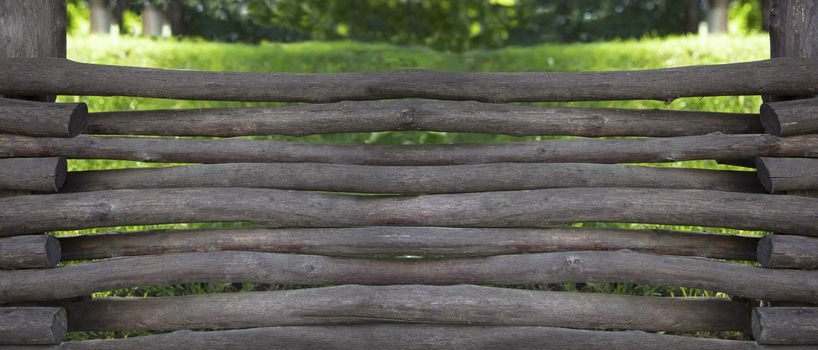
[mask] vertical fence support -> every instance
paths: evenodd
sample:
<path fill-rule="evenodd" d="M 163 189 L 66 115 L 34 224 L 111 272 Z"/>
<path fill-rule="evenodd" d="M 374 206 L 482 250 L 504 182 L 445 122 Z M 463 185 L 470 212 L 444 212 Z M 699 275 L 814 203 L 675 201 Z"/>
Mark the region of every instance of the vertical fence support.
<path fill-rule="evenodd" d="M 0 4 L 0 49 L 0 58 L 37 57 L 66 57 L 66 5 L 65 0 L 2 0 Z M 56 96 L 38 96 L 25 98 L 41 101 L 53 102 Z"/>
<path fill-rule="evenodd" d="M 818 2 L 811 0 L 773 0 L 770 20 L 771 58 L 788 57 L 818 58 Z M 766 96 L 765 101 L 776 101 L 801 98 L 807 97 Z"/>

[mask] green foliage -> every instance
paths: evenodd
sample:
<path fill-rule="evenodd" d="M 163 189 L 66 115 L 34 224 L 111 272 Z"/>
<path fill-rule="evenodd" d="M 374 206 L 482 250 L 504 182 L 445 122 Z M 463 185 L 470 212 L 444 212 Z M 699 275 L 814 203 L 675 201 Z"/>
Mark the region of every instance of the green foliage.
<path fill-rule="evenodd" d="M 332 72 L 377 71 L 400 69 L 432 69 L 450 71 L 563 71 L 644 69 L 768 59 L 769 43 L 767 35 L 752 35 L 744 37 L 680 37 L 581 44 L 551 44 L 528 47 L 514 47 L 497 50 L 454 52 L 440 52 L 425 48 L 346 42 L 308 42 L 288 44 L 270 43 L 255 45 L 215 43 L 193 40 L 157 40 L 142 38 L 91 36 L 70 36 L 68 43 L 69 59 L 85 62 L 134 66 L 230 71 L 280 72 Z M 525 137 L 433 132 L 381 132 L 297 137 L 265 136 L 253 138 L 285 140 L 300 142 L 352 142 L 404 144 L 480 142 L 498 142 L 552 139 L 549 135 Z M 684 98 L 668 103 L 656 101 L 622 101 L 567 103 L 552 103 L 548 105 L 703 110 L 733 112 L 757 112 L 761 100 L 757 97 L 709 97 L 705 98 Z M 91 111 L 274 105 L 278 104 L 205 101 L 191 101 L 118 97 L 88 97 L 60 96 L 59 101 L 80 101 L 88 103 Z M 96 294 L 100 296 L 155 296 L 299 288 L 303 286 L 267 284 L 217 284 L 189 283 L 175 286 L 129 288 Z M 656 288 L 642 285 L 622 283 L 610 284 L 591 283 L 587 284 L 536 284 L 510 287 L 533 289 L 563 290 L 641 295 L 687 295 L 724 297 L 722 293 L 677 287 Z M 184 224 L 118 227 L 61 232 L 55 234 L 93 233 L 113 230 L 132 231 L 166 228 L 243 227 L 252 226 L 245 223 L 189 223 Z M 109 160 L 70 160 L 70 171 L 94 169 L 164 166 L 171 165 Z M 570 226 L 588 227 L 662 228 L 666 229 L 753 234 L 759 233 L 715 228 L 634 224 L 579 223 Z M 103 333 L 71 333 L 70 340 L 130 336 L 146 334 L 142 332 L 107 332 Z M 710 160 L 688 162 L 666 163 L 660 166 L 726 169 Z"/>

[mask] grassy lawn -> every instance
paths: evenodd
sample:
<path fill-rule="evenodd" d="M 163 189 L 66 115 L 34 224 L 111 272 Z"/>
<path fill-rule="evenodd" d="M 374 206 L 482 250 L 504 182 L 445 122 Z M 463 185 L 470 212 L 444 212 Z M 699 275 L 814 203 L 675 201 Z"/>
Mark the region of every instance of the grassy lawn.
<path fill-rule="evenodd" d="M 769 57 L 769 43 L 766 34 L 742 37 L 681 37 L 586 44 L 551 44 L 529 47 L 514 47 L 497 50 L 459 53 L 439 52 L 423 48 L 347 42 L 310 42 L 290 44 L 265 43 L 257 46 L 250 45 L 121 37 L 75 36 L 68 39 L 68 58 L 81 62 L 153 67 L 208 70 L 271 72 L 341 72 L 374 71 L 401 69 L 429 69 L 451 71 L 573 71 L 646 69 L 761 60 Z M 520 137 L 430 132 L 384 132 L 376 133 L 289 137 L 272 136 L 255 138 L 315 142 L 354 142 L 410 144 L 429 143 L 482 142 L 549 139 L 548 135 L 532 137 Z M 627 101 L 564 103 L 554 105 L 699 110 L 734 112 L 757 112 L 761 101 L 755 97 L 727 97 L 685 98 L 672 101 Z M 61 96 L 60 101 L 84 101 L 92 111 L 271 105 L 275 104 L 171 100 L 117 97 L 85 97 Z M 121 295 L 150 296 L 290 288 L 295 286 L 243 284 L 185 284 L 175 286 L 138 288 L 102 293 L 98 295 Z M 522 288 L 590 291 L 642 295 L 715 295 L 715 292 L 669 287 L 657 288 L 628 284 L 563 284 L 517 286 Z M 102 169 L 158 166 L 162 165 L 124 161 L 93 160 L 71 160 L 70 170 Z M 605 226 L 673 229 L 756 234 L 758 233 L 712 228 L 624 224 L 578 224 L 575 226 Z M 153 228 L 235 226 L 247 225 L 240 223 L 190 224 L 121 227 L 116 230 L 141 230 Z M 665 164 L 661 166 L 692 167 L 727 169 L 709 160 Z M 74 339 L 115 336 L 123 334 L 75 334 L 70 335 Z M 85 233 L 107 231 L 111 228 L 76 231 Z"/>

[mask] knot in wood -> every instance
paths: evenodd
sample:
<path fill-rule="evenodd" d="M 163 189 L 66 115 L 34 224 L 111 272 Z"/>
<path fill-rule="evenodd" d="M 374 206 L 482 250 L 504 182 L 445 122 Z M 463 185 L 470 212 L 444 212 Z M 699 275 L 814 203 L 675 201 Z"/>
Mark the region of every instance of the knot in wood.
<path fill-rule="evenodd" d="M 414 125 L 414 116 L 417 112 L 412 108 L 407 108 L 402 110 L 401 110 L 398 116 L 400 123 L 404 124 L 405 125 L 410 126 Z"/>

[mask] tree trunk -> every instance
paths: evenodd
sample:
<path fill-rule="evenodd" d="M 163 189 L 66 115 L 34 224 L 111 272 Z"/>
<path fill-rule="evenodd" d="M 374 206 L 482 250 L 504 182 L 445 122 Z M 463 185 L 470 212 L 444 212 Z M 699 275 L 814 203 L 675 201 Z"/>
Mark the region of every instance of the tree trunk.
<path fill-rule="evenodd" d="M 151 2 L 146 2 L 141 16 L 142 18 L 142 25 L 143 35 L 148 36 L 161 36 L 164 24 L 164 18 L 161 10 L 156 5 Z"/>
<path fill-rule="evenodd" d="M 727 33 L 728 29 L 729 11 L 729 4 L 730 0 L 709 0 L 710 6 L 708 12 L 708 33 L 720 34 Z"/>
<path fill-rule="evenodd" d="M 687 0 L 686 17 L 687 22 L 686 29 L 688 33 L 697 34 L 699 29 L 700 17 L 699 18 L 700 8 L 700 0 Z"/>
<path fill-rule="evenodd" d="M 90 17 L 91 27 L 90 29 L 92 33 L 110 33 L 111 23 L 111 13 L 106 0 L 90 0 Z"/>

